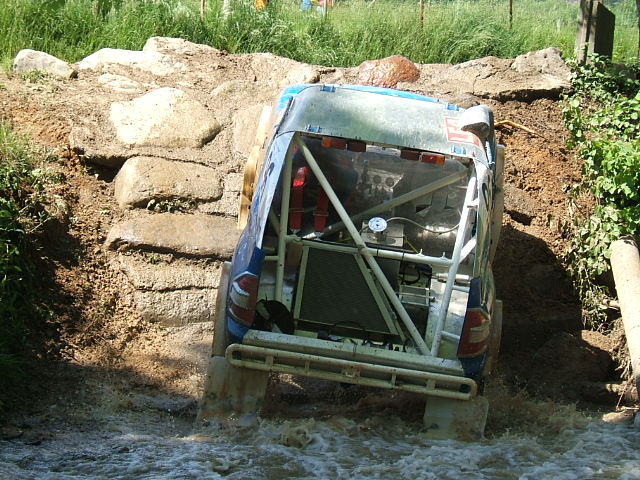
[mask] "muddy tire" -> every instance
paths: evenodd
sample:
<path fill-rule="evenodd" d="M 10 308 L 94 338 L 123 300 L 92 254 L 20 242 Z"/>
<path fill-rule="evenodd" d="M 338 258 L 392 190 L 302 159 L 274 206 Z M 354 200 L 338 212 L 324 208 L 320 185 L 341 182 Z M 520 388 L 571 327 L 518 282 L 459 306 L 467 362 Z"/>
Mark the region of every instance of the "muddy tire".
<path fill-rule="evenodd" d="M 492 332 L 487 351 L 487 356 L 483 370 L 482 375 L 484 377 L 488 376 L 494 368 L 497 362 L 499 356 L 502 330 L 502 300 L 496 300 L 494 310 Z"/>
<path fill-rule="evenodd" d="M 230 267 L 230 262 L 224 262 L 221 273 L 216 300 L 214 323 L 214 332 L 212 350 L 212 355 L 217 356 L 224 356 L 226 348 L 228 345 L 228 338 L 226 324 L 226 316 L 225 314 L 229 283 Z"/>

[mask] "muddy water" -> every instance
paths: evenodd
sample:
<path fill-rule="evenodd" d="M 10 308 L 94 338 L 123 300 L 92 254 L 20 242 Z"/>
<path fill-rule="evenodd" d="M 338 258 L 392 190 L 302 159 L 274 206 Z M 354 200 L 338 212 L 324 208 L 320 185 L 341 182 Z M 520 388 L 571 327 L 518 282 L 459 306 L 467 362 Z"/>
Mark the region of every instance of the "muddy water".
<path fill-rule="evenodd" d="M 547 420 L 539 422 L 542 414 L 532 411 L 533 422 L 526 423 L 527 412 L 516 422 L 518 431 L 488 432 L 488 438 L 478 442 L 436 441 L 427 439 L 418 425 L 393 418 L 377 417 L 362 420 L 334 417 L 327 420 L 300 419 L 278 420 L 262 420 L 257 427 L 209 427 L 195 431 L 188 419 L 177 419 L 166 414 L 105 416 L 95 423 L 89 422 L 52 431 L 45 440 L 29 445 L 22 439 L 0 442 L 0 479 L 7 479 L 309 479 L 537 479 L 640 479 L 640 428 L 629 424 L 606 423 L 566 411 L 547 412 Z"/>

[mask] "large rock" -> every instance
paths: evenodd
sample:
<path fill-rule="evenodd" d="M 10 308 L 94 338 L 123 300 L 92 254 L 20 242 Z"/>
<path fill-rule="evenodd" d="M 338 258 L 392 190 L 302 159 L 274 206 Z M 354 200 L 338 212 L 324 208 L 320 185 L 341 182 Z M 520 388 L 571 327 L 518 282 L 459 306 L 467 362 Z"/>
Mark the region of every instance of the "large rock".
<path fill-rule="evenodd" d="M 162 37 L 151 37 L 146 42 L 143 48 L 143 52 L 155 52 L 167 54 L 176 54 L 189 56 L 197 54 L 203 54 L 214 55 L 222 53 L 213 47 L 206 45 L 194 43 L 180 38 Z"/>
<path fill-rule="evenodd" d="M 240 233 L 236 228 L 236 220 L 231 218 L 219 217 L 207 215 L 196 215 L 163 213 L 161 214 L 142 214 L 114 225 L 109 232 L 105 244 L 109 249 L 117 249 L 121 247 L 172 253 L 181 255 L 227 259 L 231 257 Z"/>
<path fill-rule="evenodd" d="M 159 322 L 167 326 L 174 326 L 211 320 L 215 304 L 215 298 L 220 277 L 221 263 L 206 260 L 196 261 L 192 259 L 176 258 L 154 253 L 144 252 L 136 254 L 117 254 L 111 262 L 112 267 L 124 273 L 135 289 L 134 298 L 138 312 L 146 321 Z"/>
<path fill-rule="evenodd" d="M 394 87 L 400 82 L 416 82 L 420 77 L 420 72 L 414 63 L 405 57 L 398 55 L 377 60 L 364 61 L 358 68 L 358 83 L 365 85 L 370 85 L 384 87 Z"/>
<path fill-rule="evenodd" d="M 134 93 L 139 93 L 142 89 L 142 84 L 125 76 L 107 73 L 104 73 L 98 79 L 98 83 L 117 92 Z"/>
<path fill-rule="evenodd" d="M 568 79 L 571 72 L 569 67 L 562 58 L 562 54 L 560 50 L 553 47 L 545 49 L 526 53 L 515 58 L 511 66 L 512 69 L 520 73 L 527 74 L 540 74 L 551 75 L 557 78 L 564 79 Z"/>
<path fill-rule="evenodd" d="M 223 189 L 218 172 L 214 169 L 197 164 L 168 160 L 156 157 L 134 157 L 127 160 L 119 172 L 115 180 L 115 197 L 121 207 L 135 207 L 146 206 L 152 200 L 167 200 L 176 199 L 194 203 L 213 201 L 222 197 Z"/>
<path fill-rule="evenodd" d="M 155 292 L 174 290 L 203 289 L 217 289 L 220 277 L 220 261 L 211 266 L 209 263 L 201 264 L 188 259 L 174 259 L 169 263 L 154 254 L 118 254 L 111 264 L 125 274 L 135 289 L 145 291 L 157 291 Z"/>
<path fill-rule="evenodd" d="M 67 63 L 47 53 L 29 49 L 22 49 L 16 56 L 13 63 L 12 71 L 16 73 L 25 73 L 33 71 L 42 71 L 63 78 L 74 78 L 78 72 Z"/>
<path fill-rule="evenodd" d="M 486 57 L 451 66 L 426 66 L 430 72 L 429 81 L 435 91 L 449 93 L 467 93 L 475 96 L 503 101 L 510 100 L 530 101 L 539 98 L 556 98 L 563 92 L 570 88 L 569 69 L 562 58 L 559 50 L 551 48 L 520 56 L 515 60 Z"/>
<path fill-rule="evenodd" d="M 214 138 L 217 133 L 221 130 L 221 126 L 212 114 L 201 104 L 187 95 L 181 90 L 168 87 L 164 87 L 127 102 L 117 102 L 112 104 L 109 117 L 116 130 L 118 138 L 124 144 L 134 146 L 151 146 L 171 148 L 180 147 L 192 147 L 199 148 Z"/>
<path fill-rule="evenodd" d="M 172 57 L 152 50 L 144 51 L 137 51 L 107 48 L 104 48 L 90 55 L 82 60 L 78 65 L 79 70 L 106 70 L 111 65 L 118 65 L 135 68 L 160 76 L 164 76 L 186 70 L 186 66 L 176 60 Z"/>
<path fill-rule="evenodd" d="M 243 173 L 237 172 L 230 172 L 225 175 L 224 180 L 224 189 L 222 197 L 215 202 L 205 203 L 198 205 L 198 211 L 209 214 L 222 214 L 228 216 L 237 216 L 239 212 L 239 204 L 240 196 L 243 186 Z"/>
<path fill-rule="evenodd" d="M 134 297 L 137 309 L 143 319 L 152 322 L 157 322 L 167 326 L 178 326 L 190 323 L 212 321 L 214 316 L 215 308 L 216 290 L 204 289 L 192 289 L 190 290 L 181 290 L 160 292 L 150 291 L 138 291 L 134 293 Z"/>

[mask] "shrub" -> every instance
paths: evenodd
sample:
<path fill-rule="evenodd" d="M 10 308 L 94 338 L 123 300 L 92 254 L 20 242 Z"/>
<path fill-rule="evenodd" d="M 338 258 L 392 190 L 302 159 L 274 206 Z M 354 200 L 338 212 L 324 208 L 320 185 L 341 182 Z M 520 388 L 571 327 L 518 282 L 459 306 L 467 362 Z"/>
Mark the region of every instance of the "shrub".
<path fill-rule="evenodd" d="M 584 188 L 589 189 L 595 197 L 596 205 L 592 212 L 583 213 L 575 217 L 575 231 L 566 260 L 578 292 L 582 298 L 586 313 L 586 323 L 590 326 L 603 326 L 606 318 L 603 300 L 608 291 L 596 282 L 609 268 L 610 246 L 612 241 L 623 235 L 640 236 L 640 67 L 636 65 L 622 67 L 614 65 L 604 59 L 595 57 L 588 65 L 573 65 L 573 79 L 574 93 L 565 100 L 564 121 L 571 135 L 569 146 L 575 147 L 583 160 Z"/>
<path fill-rule="evenodd" d="M 40 283 L 37 266 L 38 241 L 42 228 L 48 217 L 45 206 L 43 190 L 49 175 L 37 164 L 42 163 L 42 156 L 30 148 L 26 139 L 15 134 L 7 123 L 0 123 L 0 408 L 22 379 L 22 361 L 28 349 L 28 328 L 37 318 L 42 317 L 44 311 L 38 293 Z"/>

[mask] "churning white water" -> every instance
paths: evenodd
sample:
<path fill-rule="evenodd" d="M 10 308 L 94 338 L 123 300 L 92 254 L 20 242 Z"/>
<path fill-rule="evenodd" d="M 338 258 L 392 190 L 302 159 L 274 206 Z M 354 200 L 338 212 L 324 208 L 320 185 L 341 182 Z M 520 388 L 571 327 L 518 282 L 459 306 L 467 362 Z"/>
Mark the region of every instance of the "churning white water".
<path fill-rule="evenodd" d="M 518 479 L 527 480 L 640 479 L 640 428 L 628 424 L 562 419 L 565 413 L 558 412 L 553 424 L 542 425 L 537 429 L 531 424 L 521 432 L 504 432 L 477 442 L 427 439 L 419 425 L 392 418 L 375 417 L 364 420 L 336 417 L 325 420 L 302 419 L 262 420 L 258 426 L 193 429 L 184 422 L 163 414 L 145 422 L 145 416 L 104 418 L 97 424 L 55 431 L 39 444 L 29 445 L 19 439 L 0 442 L 0 479 L 219 479 L 409 479 Z"/>

